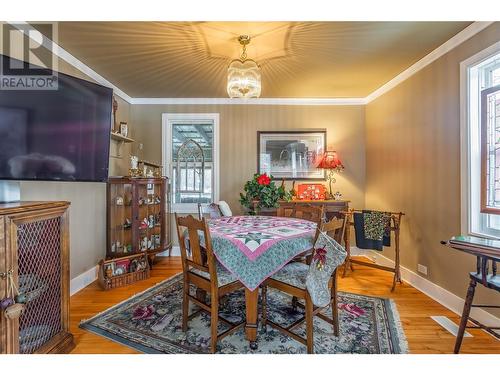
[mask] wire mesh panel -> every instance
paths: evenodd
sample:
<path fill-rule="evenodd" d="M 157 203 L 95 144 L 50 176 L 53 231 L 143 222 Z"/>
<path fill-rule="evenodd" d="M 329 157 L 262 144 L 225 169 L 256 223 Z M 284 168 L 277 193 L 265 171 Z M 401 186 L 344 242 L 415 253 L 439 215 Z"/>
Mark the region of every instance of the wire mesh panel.
<path fill-rule="evenodd" d="M 18 225 L 18 258 L 19 292 L 26 296 L 26 309 L 20 317 L 19 336 L 19 353 L 24 354 L 29 354 L 34 352 L 62 330 L 61 313 L 61 248 L 60 243 L 61 235 L 60 231 L 61 217 L 47 219 Z"/>

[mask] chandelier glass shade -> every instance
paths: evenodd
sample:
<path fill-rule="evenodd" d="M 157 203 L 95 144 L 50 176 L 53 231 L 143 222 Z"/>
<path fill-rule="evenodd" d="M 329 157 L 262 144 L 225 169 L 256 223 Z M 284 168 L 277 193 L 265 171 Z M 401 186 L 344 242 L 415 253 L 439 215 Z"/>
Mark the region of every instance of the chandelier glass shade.
<path fill-rule="evenodd" d="M 228 67 L 227 84 L 227 92 L 230 98 L 258 98 L 261 93 L 261 74 L 259 65 L 254 60 L 246 58 L 246 45 L 250 43 L 250 37 L 246 36 L 241 36 L 237 39 L 243 47 L 240 59 L 232 60 Z"/>

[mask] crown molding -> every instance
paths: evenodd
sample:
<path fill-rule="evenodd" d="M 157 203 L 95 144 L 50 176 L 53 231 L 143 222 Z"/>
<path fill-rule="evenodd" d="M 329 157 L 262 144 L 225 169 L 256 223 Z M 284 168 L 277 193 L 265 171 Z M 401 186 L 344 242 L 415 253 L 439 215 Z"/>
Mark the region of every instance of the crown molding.
<path fill-rule="evenodd" d="M 119 88 L 113 84 L 94 70 L 78 59 L 56 43 L 48 38 L 43 38 L 42 46 L 52 52 L 52 53 L 72 66 L 76 68 L 99 84 L 113 89 L 113 92 L 124 100 L 131 104 L 132 98 Z M 29 37 L 29 38 L 34 40 L 30 34 L 26 34 L 24 30 L 16 26 L 19 25 L 27 25 L 32 30 L 36 30 L 27 22 L 22 21 L 18 22 L 8 22 Z"/>
<path fill-rule="evenodd" d="M 366 105 L 366 98 L 251 98 L 247 99 L 225 98 L 132 98 L 131 104 L 154 105 L 240 105 L 326 105 L 330 106 L 339 105 Z"/>
<path fill-rule="evenodd" d="M 273 105 L 321 105 L 330 106 L 365 105 L 389 91 L 462 43 L 494 23 L 494 21 L 479 21 L 473 23 L 454 36 L 408 68 L 364 98 L 262 98 L 242 99 L 220 98 L 133 98 L 81 61 L 54 42 L 45 37 L 43 46 L 51 51 L 57 56 L 82 72 L 99 84 L 113 89 L 115 94 L 119 96 L 130 104 L 159 105 Z M 13 25 L 20 24 L 30 25 L 26 22 L 8 22 Z"/>
<path fill-rule="evenodd" d="M 415 74 L 419 71 L 475 35 L 495 22 L 491 21 L 485 22 L 481 21 L 482 22 L 475 22 L 470 25 L 441 45 L 392 79 L 374 91 L 365 98 L 367 104 L 389 91 Z"/>

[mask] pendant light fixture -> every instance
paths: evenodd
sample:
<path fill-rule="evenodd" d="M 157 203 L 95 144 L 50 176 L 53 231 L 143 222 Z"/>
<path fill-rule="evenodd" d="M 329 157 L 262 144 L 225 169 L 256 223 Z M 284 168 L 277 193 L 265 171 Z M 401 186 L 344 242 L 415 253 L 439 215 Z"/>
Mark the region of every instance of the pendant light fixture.
<path fill-rule="evenodd" d="M 242 47 L 242 51 L 239 59 L 232 60 L 228 67 L 227 86 L 227 92 L 230 98 L 258 98 L 261 93 L 261 74 L 259 65 L 253 59 L 247 59 L 246 46 L 250 43 L 251 39 L 249 35 L 240 35 L 238 40 Z"/>

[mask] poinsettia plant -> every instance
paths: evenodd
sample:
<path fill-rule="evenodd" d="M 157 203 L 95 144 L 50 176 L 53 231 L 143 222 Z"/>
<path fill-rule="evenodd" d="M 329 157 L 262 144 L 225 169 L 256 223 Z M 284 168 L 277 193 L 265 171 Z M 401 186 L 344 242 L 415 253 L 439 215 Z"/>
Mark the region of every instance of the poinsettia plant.
<path fill-rule="evenodd" d="M 240 193 L 240 203 L 248 209 L 249 214 L 255 215 L 260 208 L 277 208 L 279 200 L 291 200 L 291 194 L 285 190 L 283 185 L 277 187 L 273 180 L 273 176 L 269 176 L 266 174 L 257 174 L 253 175 L 253 179 L 246 182 L 244 186 L 244 193 Z"/>

